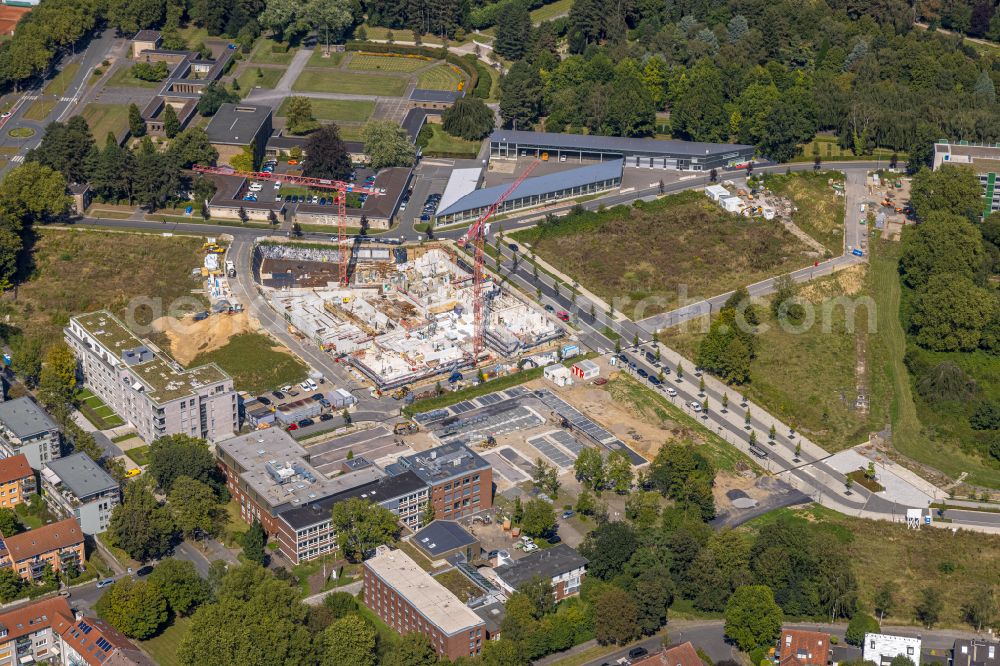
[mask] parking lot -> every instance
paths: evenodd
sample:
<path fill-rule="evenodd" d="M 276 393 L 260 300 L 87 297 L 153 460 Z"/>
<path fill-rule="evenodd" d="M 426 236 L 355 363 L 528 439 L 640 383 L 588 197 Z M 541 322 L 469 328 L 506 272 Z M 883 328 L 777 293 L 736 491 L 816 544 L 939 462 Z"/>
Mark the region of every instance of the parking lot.
<path fill-rule="evenodd" d="M 270 203 L 303 204 L 333 207 L 340 195 L 333 189 L 311 188 L 287 183 L 283 178 L 283 174 L 301 175 L 302 164 L 293 165 L 271 158 L 262 165 L 262 172 L 272 174 L 271 178 L 258 180 L 248 179 L 237 193 L 237 198 L 247 202 Z M 375 187 L 378 173 L 370 169 L 359 167 L 354 172 L 352 181 L 359 187 Z M 364 194 L 348 193 L 347 207 L 363 209 L 368 197 Z"/>

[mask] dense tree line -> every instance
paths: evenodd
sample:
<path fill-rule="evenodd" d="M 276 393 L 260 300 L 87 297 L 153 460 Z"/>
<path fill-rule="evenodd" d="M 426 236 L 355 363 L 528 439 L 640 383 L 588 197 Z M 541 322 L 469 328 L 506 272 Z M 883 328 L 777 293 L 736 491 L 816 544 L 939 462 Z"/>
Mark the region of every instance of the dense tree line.
<path fill-rule="evenodd" d="M 939 0 L 918 0 L 915 4 L 915 8 L 921 20 L 929 24 L 930 28 L 941 27 L 973 37 L 1000 41 L 1000 12 L 995 0 L 950 0 L 946 3 Z"/>
<path fill-rule="evenodd" d="M 979 220 L 984 205 L 978 176 L 968 167 L 946 166 L 932 173 L 926 169 L 914 175 L 911 200 L 920 223 L 904 230 L 899 267 L 903 291 L 901 315 L 908 329 L 910 343 L 905 359 L 917 392 L 926 406 L 938 412 L 963 415 L 971 431 L 958 439 L 962 446 L 1000 464 L 1000 397 L 988 383 L 980 387 L 970 376 L 983 366 L 976 354 L 1000 355 L 1000 299 L 991 277 L 1000 271 L 1000 218 L 993 214 L 980 224 Z"/>
<path fill-rule="evenodd" d="M 912 28 L 912 11 L 903 0 L 852 3 L 739 0 L 732 2 L 621 3 L 613 6 L 594 0 L 576 0 L 567 19 L 539 26 L 515 44 L 523 20 L 514 11 L 510 27 L 499 22 L 496 30 L 509 57 L 519 56 L 502 83 L 501 113 L 507 126 L 527 127 L 544 121 L 549 130 L 639 136 L 652 135 L 658 124 L 677 138 L 705 141 L 733 140 L 756 145 L 763 155 L 782 161 L 796 154 L 796 146 L 820 131 L 835 131 L 842 146 L 862 153 L 879 146 L 910 153 L 916 166 L 930 161 L 932 142 L 941 136 L 992 142 L 1000 138 L 1000 113 L 995 104 L 1000 61 L 990 53 L 980 53 L 956 38 Z M 572 56 L 559 59 L 555 43 L 565 34 Z M 669 111 L 669 120 L 656 121 L 656 111 Z"/>

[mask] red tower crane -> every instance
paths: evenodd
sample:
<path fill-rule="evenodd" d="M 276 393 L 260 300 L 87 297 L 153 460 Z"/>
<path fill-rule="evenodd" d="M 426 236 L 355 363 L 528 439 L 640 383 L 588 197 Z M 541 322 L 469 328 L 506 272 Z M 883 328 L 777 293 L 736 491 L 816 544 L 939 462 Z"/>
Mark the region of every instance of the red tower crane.
<path fill-rule="evenodd" d="M 229 167 L 215 167 L 195 165 L 191 168 L 196 172 L 204 174 L 245 177 L 254 180 L 273 181 L 280 180 L 284 182 L 314 188 L 335 190 L 339 193 L 335 200 L 338 210 L 338 233 L 340 284 L 344 287 L 348 286 L 349 277 L 348 272 L 351 252 L 346 231 L 347 226 L 346 211 L 346 193 L 353 192 L 375 196 L 385 193 L 379 188 L 370 186 L 356 185 L 350 182 L 269 172 L 239 171 Z"/>
<path fill-rule="evenodd" d="M 500 206 L 523 182 L 540 162 L 538 159 L 530 163 L 527 167 L 518 177 L 480 216 L 470 227 L 468 231 L 458 241 L 459 246 L 464 247 L 471 239 L 474 245 L 473 298 L 474 321 L 473 354 L 473 363 L 478 362 L 479 356 L 485 348 L 484 338 L 485 326 L 484 312 L 485 306 L 485 295 L 482 290 L 485 277 L 484 245 L 485 237 L 485 226 L 487 222 Z"/>

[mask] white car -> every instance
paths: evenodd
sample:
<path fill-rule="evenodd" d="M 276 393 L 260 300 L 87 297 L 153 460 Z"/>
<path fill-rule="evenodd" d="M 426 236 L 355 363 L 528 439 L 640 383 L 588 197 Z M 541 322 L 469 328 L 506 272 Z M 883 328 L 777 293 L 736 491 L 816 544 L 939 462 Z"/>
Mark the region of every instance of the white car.
<path fill-rule="evenodd" d="M 251 192 L 257 192 L 262 191 L 263 187 L 263 185 L 257 182 L 253 182 L 247 189 Z"/>
<path fill-rule="evenodd" d="M 702 408 L 701 404 L 693 400 L 690 404 L 691 407 L 694 412 L 699 412 L 703 409 Z"/>
<path fill-rule="evenodd" d="M 677 396 L 677 392 L 674 388 L 670 387 L 666 387 L 665 392 L 671 397 L 675 397 Z"/>
<path fill-rule="evenodd" d="M 318 390 L 318 386 L 316 382 L 312 379 L 311 378 L 307 380 L 306 384 L 308 385 L 308 389 L 306 389 L 310 391 L 314 391 Z"/>
<path fill-rule="evenodd" d="M 275 181 L 273 185 L 274 187 L 274 189 L 280 189 L 280 188 L 282 185 L 281 181 Z"/>
<path fill-rule="evenodd" d="M 539 549 L 539 548 L 536 544 L 532 543 L 526 543 L 523 548 L 524 552 L 529 553 Z"/>

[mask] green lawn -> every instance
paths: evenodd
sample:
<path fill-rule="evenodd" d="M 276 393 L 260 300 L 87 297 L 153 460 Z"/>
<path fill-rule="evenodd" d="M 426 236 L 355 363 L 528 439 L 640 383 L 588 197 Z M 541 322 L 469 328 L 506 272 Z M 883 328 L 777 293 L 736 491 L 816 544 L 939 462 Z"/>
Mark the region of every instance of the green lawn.
<path fill-rule="evenodd" d="M 323 92 L 334 92 L 396 97 L 402 96 L 406 87 L 406 79 L 397 77 L 358 73 L 338 73 L 334 75 L 326 71 L 306 69 L 293 84 L 293 90 L 300 91 Z"/>
<path fill-rule="evenodd" d="M 180 666 L 181 662 L 178 658 L 177 651 L 180 642 L 190 629 L 191 618 L 175 617 L 169 626 L 157 636 L 151 639 L 137 643 L 150 655 L 158 666 Z"/>
<path fill-rule="evenodd" d="M 452 91 L 457 90 L 459 86 L 464 80 L 464 76 L 458 72 L 450 64 L 440 64 L 419 74 L 418 79 L 417 87 L 423 89 Z"/>
<path fill-rule="evenodd" d="M 219 349 L 198 355 L 188 366 L 193 367 L 213 361 L 232 376 L 237 389 L 255 393 L 261 393 L 284 385 L 301 381 L 306 377 L 308 368 L 294 356 L 287 352 L 275 350 L 277 343 L 267 336 L 259 333 L 245 333 L 234 337 L 224 346 Z"/>
<path fill-rule="evenodd" d="M 375 102 L 356 100 L 342 100 L 310 99 L 314 117 L 320 120 L 328 120 L 352 122 L 366 122 L 374 112 Z M 275 115 L 285 117 L 287 113 L 288 98 L 284 98 Z"/>
<path fill-rule="evenodd" d="M 875 149 L 872 154 L 857 156 L 850 148 L 841 148 L 837 142 L 836 137 L 825 135 L 818 135 L 810 142 L 800 146 L 801 152 L 790 161 L 795 162 L 812 162 L 815 158 L 815 151 L 817 150 L 822 161 L 837 161 L 870 160 L 878 158 L 888 161 L 894 151 L 881 148 Z M 898 151 L 897 158 L 901 161 L 906 160 L 906 154 Z"/>
<path fill-rule="evenodd" d="M 207 28 L 196 25 L 192 23 L 178 31 L 181 38 L 188 44 L 189 48 L 193 49 L 209 38 Z"/>
<path fill-rule="evenodd" d="M 845 197 L 836 195 L 830 181 L 843 185 L 843 174 L 839 172 L 802 172 L 794 174 L 769 176 L 765 178 L 765 185 L 777 194 L 790 199 L 798 209 L 792 217 L 797 226 L 826 247 L 832 255 L 840 255 L 844 250 L 844 237 Z"/>
<path fill-rule="evenodd" d="M 438 123 L 426 125 L 431 128 L 433 135 L 423 152 L 430 157 L 439 153 L 470 158 L 475 158 L 478 154 L 481 144 L 480 142 L 468 141 L 458 137 L 454 137 L 446 133 Z"/>
<path fill-rule="evenodd" d="M 554 19 L 568 13 L 573 4 L 573 0 L 557 0 L 557 1 L 543 6 L 530 12 L 530 14 L 533 24 L 538 24 L 545 21 Z"/>
<path fill-rule="evenodd" d="M 331 52 L 328 56 L 324 56 L 324 51 L 322 46 L 317 46 L 314 50 L 307 63 L 307 67 L 338 67 L 343 60 L 346 54 L 345 52 Z"/>
<path fill-rule="evenodd" d="M 119 416 L 97 396 L 93 394 L 90 390 L 85 388 L 80 393 L 78 397 L 80 402 L 80 411 L 97 429 L 104 430 L 124 425 L 124 420 Z"/>
<path fill-rule="evenodd" d="M 364 125 L 362 124 L 350 124 L 340 123 L 339 127 L 341 138 L 347 141 L 361 141 Z"/>
<path fill-rule="evenodd" d="M 106 83 L 106 87 L 127 87 L 150 88 L 157 88 L 161 86 L 163 82 L 147 81 L 135 77 L 132 73 L 132 67 L 127 60 L 122 65 L 118 67 Z"/>
<path fill-rule="evenodd" d="M 298 49 L 299 48 L 291 48 L 287 51 L 283 53 L 278 53 L 272 52 L 271 47 L 277 43 L 268 38 L 262 38 L 258 42 L 249 59 L 251 63 L 264 64 L 289 65 Z"/>
<path fill-rule="evenodd" d="M 62 96 L 64 95 L 78 73 L 80 68 L 80 63 L 70 63 L 65 67 L 45 85 L 43 92 L 47 94 Z"/>
<path fill-rule="evenodd" d="M 398 73 L 410 73 L 428 65 L 433 61 L 417 57 L 396 56 L 390 55 L 374 55 L 353 53 L 348 64 L 348 70 L 379 71 Z"/>
<path fill-rule="evenodd" d="M 253 65 L 249 65 L 243 73 L 237 78 L 240 86 L 240 91 L 245 97 L 252 90 L 257 87 L 265 89 L 274 89 L 284 72 L 282 69 L 264 68 L 260 67 L 260 76 L 258 76 L 258 68 Z"/>
<path fill-rule="evenodd" d="M 31 103 L 31 104 L 23 116 L 27 119 L 41 122 L 46 120 L 57 104 L 57 100 L 49 99 L 40 99 Z"/>
<path fill-rule="evenodd" d="M 147 445 L 132 448 L 125 451 L 125 455 L 133 461 L 138 466 L 143 467 L 149 464 L 149 459 L 150 447 Z"/>
<path fill-rule="evenodd" d="M 117 137 L 122 135 L 128 127 L 128 106 L 121 104 L 112 104 L 90 103 L 84 109 L 82 114 L 87 121 L 93 137 L 105 137 L 110 131 Z"/>

